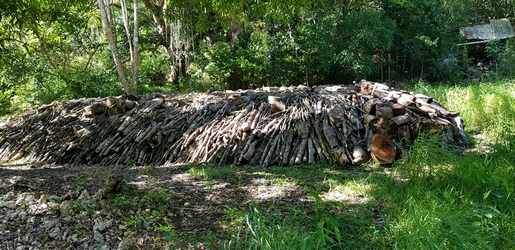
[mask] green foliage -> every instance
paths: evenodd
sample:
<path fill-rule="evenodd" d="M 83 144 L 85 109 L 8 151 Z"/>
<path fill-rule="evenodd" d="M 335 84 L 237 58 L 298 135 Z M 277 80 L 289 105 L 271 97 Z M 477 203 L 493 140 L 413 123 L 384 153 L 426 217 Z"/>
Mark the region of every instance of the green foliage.
<path fill-rule="evenodd" d="M 170 86 L 166 86 L 168 82 L 167 78 L 170 73 L 169 61 L 168 56 L 166 53 L 166 48 L 160 47 L 155 51 L 140 51 L 139 74 L 139 87 L 138 92 L 148 93 L 150 90 L 145 88 L 151 88 L 155 87 L 160 88 L 170 88 Z"/>
<path fill-rule="evenodd" d="M 460 67 L 468 62 L 462 47 L 454 45 L 463 42 L 456 31 L 460 27 L 494 18 L 503 18 L 512 15 L 514 6 L 505 1 L 486 2 L 479 0 L 442 1 L 433 0 L 341 1 L 192 1 L 188 2 L 174 1 L 167 3 L 167 8 L 156 2 L 145 0 L 140 5 L 140 72 L 138 80 L 140 92 L 185 92 L 227 89 L 228 81 L 241 83 L 242 88 L 251 88 L 266 85 L 280 85 L 349 83 L 360 78 L 382 81 L 428 80 L 428 82 L 461 78 Z M 0 51 L 0 116 L 55 100 L 95 96 L 117 95 L 123 93 L 102 30 L 97 11 L 89 1 L 10 1 L 0 4 Z M 513 76 L 514 54 L 511 42 L 506 47 L 491 45 L 488 52 L 496 57 L 495 75 Z M 122 60 L 129 62 L 128 41 L 120 18 L 113 18 L 113 25 L 121 50 Z M 243 23 L 243 28 L 233 45 L 228 43 L 233 28 Z M 115 5 L 110 7 L 114 16 L 120 16 L 119 6 Z"/>
<path fill-rule="evenodd" d="M 157 191 L 150 191 L 146 193 L 143 197 L 145 199 L 151 202 L 156 203 L 164 203 L 172 198 L 163 190 L 161 189 Z"/>
<path fill-rule="evenodd" d="M 0 101 L 3 105 L 0 109 L 0 114 L 18 112 L 24 108 L 52 102 L 53 100 L 120 94 L 120 86 L 114 80 L 112 71 L 101 69 L 104 65 L 102 60 L 110 57 L 102 57 L 102 50 L 96 35 L 93 30 L 95 23 L 90 21 L 91 5 L 83 1 L 69 2 L 55 1 L 51 3 L 46 1 L 28 2 L 22 1 L 15 11 L 3 17 L 4 25 L 0 26 L 0 33 L 4 32 L 7 37 L 0 37 L 2 55 L 0 59 L 0 72 L 4 77 L 0 78 Z M 31 18 L 21 21 L 17 18 L 25 11 L 31 13 Z"/>
<path fill-rule="evenodd" d="M 94 212 L 92 208 L 88 205 L 82 204 L 78 201 L 77 200 L 74 204 L 74 207 L 77 211 L 86 213 L 88 215 L 92 215 Z"/>
<path fill-rule="evenodd" d="M 454 32 L 461 25 L 463 20 L 450 19 L 445 5 L 441 5 L 439 0 L 423 0 L 407 1 L 399 0 L 383 1 L 384 12 L 385 16 L 395 21 L 397 27 L 394 37 L 394 46 L 390 52 L 390 57 L 395 59 L 389 62 L 391 71 L 389 74 L 396 78 L 389 80 L 402 79 L 424 79 L 432 81 L 436 81 L 446 79 L 449 75 L 443 75 L 441 68 L 441 61 L 445 58 L 447 58 L 449 53 L 457 53 L 455 45 L 460 39 L 458 32 Z"/>
<path fill-rule="evenodd" d="M 487 51 L 492 57 L 496 66 L 497 73 L 502 76 L 511 78 L 515 77 L 515 39 L 510 38 L 506 40 L 505 45 L 501 45 L 497 40 L 494 44 L 489 43 L 486 49 Z"/>
<path fill-rule="evenodd" d="M 299 64 L 297 80 L 308 84 L 320 84 L 327 83 L 326 79 L 329 74 L 335 67 L 335 60 L 334 55 L 338 53 L 336 45 L 337 42 L 334 37 L 335 31 L 335 22 L 337 22 L 337 18 L 335 14 L 329 12 L 327 16 L 313 20 L 314 21 L 308 20 L 297 28 L 296 34 L 297 38 L 297 42 L 293 44 L 295 50 L 296 58 Z"/>
<path fill-rule="evenodd" d="M 309 196 L 315 200 L 307 213 L 300 208 L 291 206 L 283 208 L 288 215 L 283 215 L 280 208 L 272 207 L 262 210 L 251 204 L 248 212 L 230 212 L 228 218 L 235 223 L 232 226 L 233 235 L 230 240 L 224 243 L 221 249 L 355 249 L 365 247 L 372 248 L 376 247 L 381 248 L 386 246 L 372 239 L 377 232 L 369 223 L 369 218 L 364 214 L 357 215 L 338 212 L 338 208 L 344 205 L 334 202 L 323 201 L 316 193 Z"/>
<path fill-rule="evenodd" d="M 364 12 L 351 13 L 344 22 L 341 33 L 343 42 L 341 51 L 336 60 L 346 69 L 348 73 L 359 79 L 363 79 L 373 76 L 373 72 L 377 74 L 381 67 L 387 52 L 392 48 L 396 24 L 391 18 L 381 16 L 380 12 L 372 11 L 362 11 Z"/>
<path fill-rule="evenodd" d="M 398 168 L 402 171 L 401 177 L 414 181 L 424 181 L 433 178 L 438 178 L 441 174 L 445 174 L 445 170 L 449 168 L 454 158 L 453 151 L 458 151 L 455 149 L 453 150 L 452 146 L 442 143 L 438 135 L 431 136 L 424 134 L 419 134 L 417 138 L 414 140 L 413 145 L 410 147 L 408 159 Z M 446 159 L 446 161 L 442 161 L 442 159 Z"/>
<path fill-rule="evenodd" d="M 211 87 L 215 87 L 216 90 L 225 89 L 225 80 L 230 75 L 234 61 L 234 57 L 227 43 L 221 42 L 212 43 L 210 37 L 203 40 L 199 54 L 194 56 L 195 60 L 190 67 L 190 73 L 193 79 L 197 79 L 195 84 L 201 85 L 198 87 L 208 90 L 207 86 Z M 188 89 L 187 85 L 181 87 Z"/>
<path fill-rule="evenodd" d="M 201 91 L 210 89 L 215 90 L 222 90 L 227 88 L 226 83 L 227 78 L 232 74 L 236 74 L 243 83 L 245 88 L 252 87 L 261 86 L 266 79 L 264 76 L 264 71 L 267 66 L 266 58 L 267 48 L 266 42 L 267 34 L 259 30 L 255 30 L 252 34 L 248 34 L 248 40 L 239 39 L 237 50 L 232 51 L 229 45 L 225 42 L 213 42 L 209 37 L 203 40 L 199 53 L 193 55 L 193 61 L 189 68 L 190 78 L 183 78 L 180 87 L 182 91 Z"/>

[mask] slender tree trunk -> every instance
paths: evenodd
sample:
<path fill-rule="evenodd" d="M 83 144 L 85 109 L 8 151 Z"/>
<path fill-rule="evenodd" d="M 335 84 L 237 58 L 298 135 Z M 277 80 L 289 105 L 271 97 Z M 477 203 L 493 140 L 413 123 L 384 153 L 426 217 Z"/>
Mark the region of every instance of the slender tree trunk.
<path fill-rule="evenodd" d="M 131 40 L 130 23 L 129 25 L 128 12 L 127 7 L 126 0 L 120 0 L 122 15 L 122 17 L 126 34 L 128 42 L 131 61 L 132 64 L 133 56 L 133 48 Z"/>
<path fill-rule="evenodd" d="M 138 29 L 137 4 L 137 0 L 134 0 L 133 6 L 134 28 L 133 33 L 131 38 L 130 25 L 128 15 L 128 10 L 126 0 L 120 0 L 122 13 L 126 34 L 128 41 L 129 46 L 130 58 L 132 69 L 131 85 L 129 86 L 132 90 L 132 92 L 137 93 L 138 77 L 138 72 L 139 66 L 138 57 L 139 53 L 138 48 L 138 33 L 139 35 Z"/>
<path fill-rule="evenodd" d="M 138 82 L 139 74 L 139 35 L 138 14 L 137 0 L 133 0 L 134 17 L 133 46 L 133 51 L 132 78 L 132 86 L 134 89 L 136 93 L 137 91 Z"/>
<path fill-rule="evenodd" d="M 123 64 L 120 58 L 120 56 L 114 36 L 111 27 L 111 23 L 108 17 L 107 10 L 103 0 L 97 0 L 101 16 L 103 28 L 107 38 L 113 57 L 114 62 L 119 76 L 122 83 L 124 87 L 126 94 L 131 95 L 136 94 L 136 90 L 131 87 L 124 70 Z"/>

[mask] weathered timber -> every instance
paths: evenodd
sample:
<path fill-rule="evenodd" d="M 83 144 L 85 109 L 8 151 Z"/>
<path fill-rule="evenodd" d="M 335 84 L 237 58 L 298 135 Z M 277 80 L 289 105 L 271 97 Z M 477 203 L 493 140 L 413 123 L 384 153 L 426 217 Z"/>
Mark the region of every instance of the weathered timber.
<path fill-rule="evenodd" d="M 103 98 L 88 98 L 57 102 L 26 110 L 21 115 L 12 117 L 0 127 L 0 161 L 6 162 L 25 161 L 50 163 L 115 164 L 134 164 L 149 165 L 184 163 L 202 163 L 270 166 L 304 164 L 318 162 L 359 165 L 372 159 L 382 164 L 393 163 L 396 157 L 393 139 L 410 144 L 420 133 L 439 134 L 445 143 L 468 143 L 464 131 L 464 123 L 458 112 L 447 110 L 431 97 L 391 88 L 384 84 L 367 81 L 362 81 L 351 85 L 324 86 L 268 87 L 258 89 L 208 93 L 170 94 L 159 93 L 136 96 L 115 96 Z"/>

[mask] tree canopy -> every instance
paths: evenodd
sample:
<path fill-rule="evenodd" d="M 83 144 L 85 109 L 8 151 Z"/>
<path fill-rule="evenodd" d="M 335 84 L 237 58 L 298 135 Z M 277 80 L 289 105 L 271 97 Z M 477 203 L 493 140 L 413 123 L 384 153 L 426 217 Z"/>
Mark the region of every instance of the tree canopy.
<path fill-rule="evenodd" d="M 463 26 L 485 23 L 492 19 L 515 17 L 515 5 L 512 0 L 493 1 L 477 0 L 340 0 L 297 1 L 291 0 L 232 0 L 228 1 L 210 0 L 177 1 L 173 0 L 147 0 L 128 2 L 124 0 L 80 0 L 76 1 L 22 0 L 18 1 L 1 1 L 0 9 L 0 114 L 9 113 L 26 105 L 46 103 L 59 99 L 101 96 L 163 89 L 181 92 L 305 84 L 310 85 L 347 83 L 363 78 L 385 82 L 418 80 L 437 81 L 460 76 L 460 69 L 468 60 L 463 46 L 455 45 L 464 42 L 458 31 Z M 456 62 L 452 67 L 441 62 L 452 54 Z M 105 8 L 105 19 L 102 15 L 101 7 Z"/>

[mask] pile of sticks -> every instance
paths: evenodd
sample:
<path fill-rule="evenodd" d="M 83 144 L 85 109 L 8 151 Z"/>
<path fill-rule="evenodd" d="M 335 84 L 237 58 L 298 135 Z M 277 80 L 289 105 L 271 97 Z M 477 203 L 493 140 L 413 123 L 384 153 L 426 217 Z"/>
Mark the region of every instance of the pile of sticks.
<path fill-rule="evenodd" d="M 466 142 L 463 121 L 457 112 L 449 111 L 430 97 L 394 89 L 383 84 L 363 81 L 349 85 L 307 87 L 302 85 L 293 87 L 264 87 L 260 89 L 206 93 L 176 94 L 154 94 L 59 101 L 25 111 L 22 115 L 11 117 L 7 123 L 0 128 L 0 160 L 4 162 L 24 161 L 45 163 L 94 164 L 106 165 L 121 164 L 154 165 L 181 163 L 197 163 L 251 165 L 290 165 L 320 162 L 358 165 L 373 159 L 380 163 L 393 163 L 398 157 L 396 141 L 412 142 L 420 133 L 439 134 L 444 142 L 461 144 Z"/>

